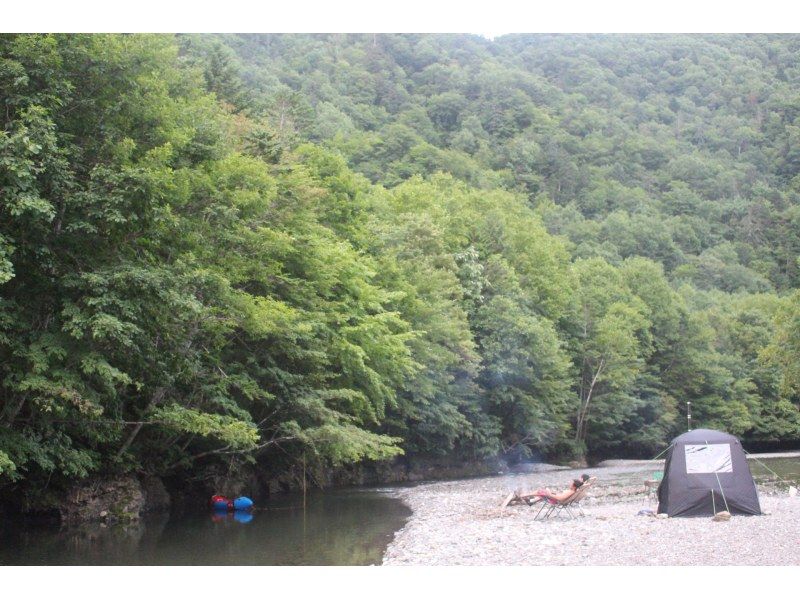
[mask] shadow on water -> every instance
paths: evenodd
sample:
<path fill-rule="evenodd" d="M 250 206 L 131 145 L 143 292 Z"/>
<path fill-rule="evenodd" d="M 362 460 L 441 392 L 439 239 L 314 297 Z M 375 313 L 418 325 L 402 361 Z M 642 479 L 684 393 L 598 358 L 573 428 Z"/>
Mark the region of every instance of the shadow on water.
<path fill-rule="evenodd" d="M 94 524 L 70 528 L 2 523 L 0 529 L 0 564 L 9 565 L 359 565 L 380 564 L 383 553 L 394 534 L 405 522 L 411 512 L 402 502 L 383 493 L 370 491 L 338 491 L 310 495 L 304 511 L 301 497 L 290 497 L 266 503 L 251 514 L 216 514 L 205 510 L 180 514 L 157 514 L 144 517 L 139 524 L 123 527 L 104 527 Z"/>

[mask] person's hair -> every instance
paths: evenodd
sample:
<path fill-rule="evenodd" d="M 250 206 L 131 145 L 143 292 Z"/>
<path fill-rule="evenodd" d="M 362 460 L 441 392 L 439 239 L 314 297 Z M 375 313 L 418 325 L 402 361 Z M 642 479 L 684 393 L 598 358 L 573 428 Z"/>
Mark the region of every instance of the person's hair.
<path fill-rule="evenodd" d="M 585 482 L 589 480 L 590 478 L 590 476 L 588 474 L 584 473 L 581 477 L 582 481 Z"/>
<path fill-rule="evenodd" d="M 573 485 L 574 483 L 576 489 L 581 487 L 582 486 L 584 482 L 582 480 L 578 479 L 574 479 L 573 481 Z"/>

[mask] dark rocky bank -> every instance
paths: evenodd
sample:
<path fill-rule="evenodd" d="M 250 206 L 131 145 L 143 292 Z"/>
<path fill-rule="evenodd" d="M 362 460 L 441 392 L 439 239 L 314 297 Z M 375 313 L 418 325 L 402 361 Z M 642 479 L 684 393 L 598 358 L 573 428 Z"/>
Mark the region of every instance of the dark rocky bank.
<path fill-rule="evenodd" d="M 188 483 L 184 480 L 169 479 L 131 474 L 107 477 L 96 477 L 79 481 L 64 491 L 57 501 L 57 508 L 40 508 L 35 505 L 0 504 L 0 515 L 15 513 L 36 518 L 58 519 L 64 525 L 72 526 L 91 521 L 100 521 L 110 525 L 135 523 L 145 512 L 167 511 L 173 508 L 183 509 L 203 507 L 212 494 L 223 494 L 229 496 L 247 495 L 260 503 L 274 496 L 303 491 L 303 472 L 302 467 L 295 467 L 277 476 L 255 470 L 243 475 L 229 476 L 214 470 L 205 471 L 198 475 L 200 482 Z M 337 488 L 412 483 L 426 481 L 456 479 L 509 473 L 509 467 L 500 459 L 455 462 L 447 459 L 417 459 L 399 458 L 390 462 L 367 463 L 338 468 L 319 468 L 305 470 L 306 488 Z"/>

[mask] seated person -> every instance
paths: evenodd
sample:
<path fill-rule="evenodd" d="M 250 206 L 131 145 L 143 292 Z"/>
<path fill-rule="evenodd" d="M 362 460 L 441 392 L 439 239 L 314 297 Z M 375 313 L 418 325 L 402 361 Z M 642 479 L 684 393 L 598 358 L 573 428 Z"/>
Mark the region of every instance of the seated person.
<path fill-rule="evenodd" d="M 566 500 L 571 496 L 589 479 L 589 475 L 583 474 L 582 479 L 578 480 L 573 480 L 569 487 L 563 492 L 554 492 L 548 488 L 541 488 L 533 492 L 524 493 L 519 490 L 513 493 L 514 500 L 520 500 L 533 503 L 546 499 L 561 500 Z"/>
<path fill-rule="evenodd" d="M 565 500 L 571 496 L 584 484 L 584 480 L 578 479 L 574 479 L 568 489 L 560 493 L 554 493 L 548 488 L 540 489 L 534 492 L 533 496 L 541 498 L 550 499 L 561 501 Z"/>
<path fill-rule="evenodd" d="M 502 506 L 505 506 L 514 502 L 520 501 L 528 504 L 532 504 L 547 499 L 552 499 L 562 501 L 568 498 L 587 482 L 592 478 L 587 474 L 582 474 L 581 479 L 577 479 L 573 480 L 569 488 L 563 492 L 559 493 L 555 493 L 548 488 L 539 489 L 534 492 L 524 493 L 520 488 L 507 496 Z"/>

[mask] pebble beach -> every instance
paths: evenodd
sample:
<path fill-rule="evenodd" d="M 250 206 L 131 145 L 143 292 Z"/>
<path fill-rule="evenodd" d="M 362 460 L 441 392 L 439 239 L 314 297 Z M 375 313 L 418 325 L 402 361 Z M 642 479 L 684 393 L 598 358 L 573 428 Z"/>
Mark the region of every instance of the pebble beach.
<path fill-rule="evenodd" d="M 763 516 L 734 516 L 728 521 L 718 522 L 709 517 L 664 519 L 638 513 L 658 508 L 655 500 L 647 495 L 643 482 L 651 474 L 635 464 L 615 464 L 611 466 L 581 470 L 561 470 L 422 484 L 414 487 L 394 489 L 396 494 L 414 511 L 405 526 L 397 533 L 384 554 L 383 565 L 800 565 L 800 497 L 791 497 L 785 488 L 758 487 Z M 501 501 L 512 490 L 544 487 L 565 488 L 570 480 L 584 472 L 599 478 L 582 504 L 585 515 L 572 520 L 565 515 L 543 521 L 534 521 L 538 508 L 522 505 L 500 508 Z"/>

